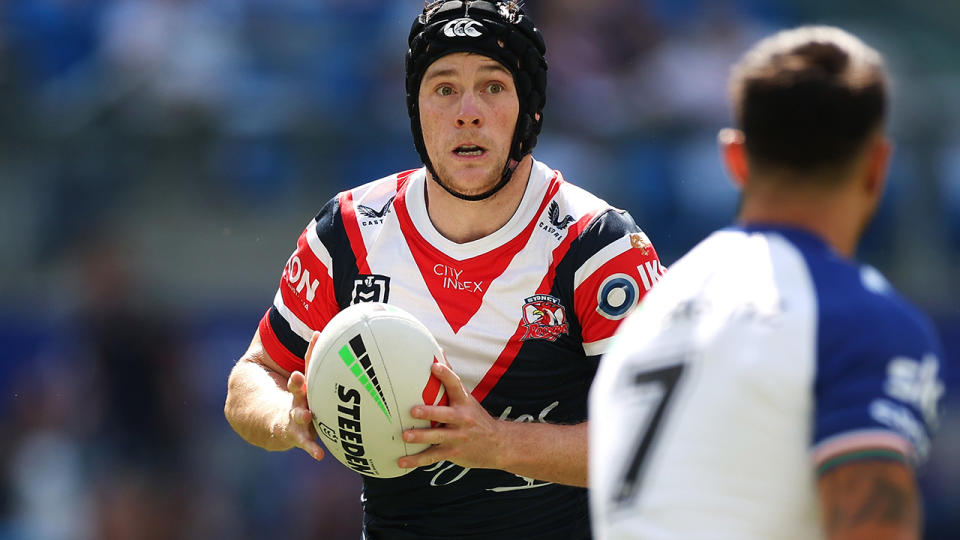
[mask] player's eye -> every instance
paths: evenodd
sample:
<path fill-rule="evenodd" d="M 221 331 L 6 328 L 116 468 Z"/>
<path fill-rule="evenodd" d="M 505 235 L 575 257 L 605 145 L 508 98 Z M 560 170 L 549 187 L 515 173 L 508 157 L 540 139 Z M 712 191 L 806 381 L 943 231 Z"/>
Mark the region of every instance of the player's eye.
<path fill-rule="evenodd" d="M 443 96 L 451 96 L 454 92 L 453 88 L 447 85 L 443 85 L 438 87 L 436 91 L 438 95 Z"/>
<path fill-rule="evenodd" d="M 488 84 L 487 91 L 491 94 L 499 94 L 505 90 L 504 86 L 501 83 L 495 82 Z"/>

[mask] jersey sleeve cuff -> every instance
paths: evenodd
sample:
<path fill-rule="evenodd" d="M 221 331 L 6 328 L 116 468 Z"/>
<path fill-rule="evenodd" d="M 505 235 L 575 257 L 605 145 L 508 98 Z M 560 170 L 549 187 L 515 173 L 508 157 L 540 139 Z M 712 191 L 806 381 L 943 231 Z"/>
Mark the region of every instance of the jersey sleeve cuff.
<path fill-rule="evenodd" d="M 917 453 L 910 441 L 893 431 L 878 429 L 872 429 L 841 433 L 823 440 L 812 449 L 812 459 L 820 475 L 838 464 L 857 459 L 897 459 L 897 456 L 904 461 L 912 462 L 916 459 Z"/>
<path fill-rule="evenodd" d="M 587 343 L 583 343 L 583 349 L 586 356 L 598 356 L 605 353 L 613 342 L 613 337 L 607 337 L 609 338 L 602 339 Z"/>
<path fill-rule="evenodd" d="M 289 372 L 298 371 L 304 372 L 305 360 L 292 353 L 285 347 L 281 343 L 270 325 L 269 318 L 269 309 L 259 323 L 259 333 L 264 349 L 273 361 L 282 368 Z"/>

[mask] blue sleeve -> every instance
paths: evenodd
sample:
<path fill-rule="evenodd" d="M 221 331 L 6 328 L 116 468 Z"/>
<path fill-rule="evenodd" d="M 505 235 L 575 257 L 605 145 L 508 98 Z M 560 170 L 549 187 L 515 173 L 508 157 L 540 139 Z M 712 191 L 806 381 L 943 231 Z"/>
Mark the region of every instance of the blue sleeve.
<path fill-rule="evenodd" d="M 941 348 L 932 325 L 925 317 L 892 291 L 875 270 L 846 267 L 826 277 L 815 278 L 819 310 L 813 444 L 825 456 L 882 446 L 890 447 L 890 441 L 906 443 L 901 450 L 916 463 L 924 462 L 929 451 L 931 438 L 937 426 L 937 412 L 945 388 L 938 370 Z"/>

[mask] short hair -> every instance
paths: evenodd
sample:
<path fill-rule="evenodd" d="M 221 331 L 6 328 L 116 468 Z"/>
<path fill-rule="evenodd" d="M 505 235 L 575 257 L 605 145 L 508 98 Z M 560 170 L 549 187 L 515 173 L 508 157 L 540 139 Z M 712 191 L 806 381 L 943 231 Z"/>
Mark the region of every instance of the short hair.
<path fill-rule="evenodd" d="M 780 32 L 759 42 L 731 69 L 730 90 L 737 126 L 744 132 L 747 155 L 755 165 L 808 173 L 842 167 L 856 156 L 874 131 L 883 125 L 887 110 L 888 81 L 883 59 L 879 53 L 848 32 L 830 26 L 806 26 Z"/>

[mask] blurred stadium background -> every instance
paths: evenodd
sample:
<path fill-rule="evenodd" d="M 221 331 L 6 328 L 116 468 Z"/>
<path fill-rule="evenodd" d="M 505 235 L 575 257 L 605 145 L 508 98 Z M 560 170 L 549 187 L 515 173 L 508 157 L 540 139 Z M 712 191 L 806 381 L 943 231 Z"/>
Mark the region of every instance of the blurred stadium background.
<path fill-rule="evenodd" d="M 0 539 L 359 538 L 358 478 L 331 459 L 317 465 L 299 452 L 271 454 L 247 445 L 230 430 L 221 414 L 227 374 L 273 297 L 283 265 L 303 227 L 335 191 L 419 164 L 410 139 L 402 91 L 403 56 L 409 23 L 422 4 L 416 0 L 7 0 L 0 3 L 0 381 Z M 725 86 L 727 68 L 755 39 L 783 27 L 816 22 L 846 26 L 886 54 L 896 82 L 891 126 L 897 145 L 887 197 L 860 255 L 886 273 L 896 286 L 935 318 L 946 346 L 946 376 L 957 389 L 960 347 L 960 18 L 960 3 L 949 0 L 527 0 L 549 43 L 550 87 L 538 158 L 633 214 L 669 264 L 707 232 L 730 221 L 736 199 L 717 158 L 714 133 L 729 122 Z M 955 538 L 960 530 L 960 391 L 950 395 L 933 459 L 924 472 L 928 538 Z"/>

